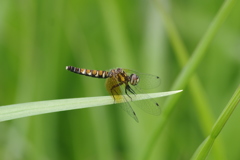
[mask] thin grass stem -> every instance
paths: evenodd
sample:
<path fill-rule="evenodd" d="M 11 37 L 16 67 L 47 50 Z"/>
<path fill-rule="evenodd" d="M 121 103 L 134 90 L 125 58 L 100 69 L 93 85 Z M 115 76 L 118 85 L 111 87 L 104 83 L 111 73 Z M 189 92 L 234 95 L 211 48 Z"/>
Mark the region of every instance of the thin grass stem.
<path fill-rule="evenodd" d="M 198 148 L 195 152 L 191 160 L 201 160 L 206 158 L 212 147 L 212 146 L 219 134 L 222 130 L 228 120 L 239 103 L 240 99 L 240 86 L 238 86 L 238 87 L 227 105 L 219 117 L 214 125 L 210 134 L 203 142 Z"/>
<path fill-rule="evenodd" d="M 191 77 L 199 64 L 204 56 L 206 52 L 205 52 L 210 43 L 223 22 L 229 14 L 236 1 L 237 0 L 229 0 L 224 2 L 219 11 L 213 20 L 205 34 L 197 46 L 193 53 L 193 54 L 188 62 L 180 74 L 172 87 L 174 89 L 176 89 L 185 88 Z M 146 150 L 144 150 L 142 159 L 149 159 L 151 153 L 153 149 L 157 142 L 157 140 L 167 122 L 168 118 L 169 120 L 170 115 L 174 109 L 174 106 L 178 99 L 179 99 L 180 95 L 176 95 L 167 99 L 166 103 L 164 104 L 165 108 L 160 119 L 160 123 L 157 128 L 154 132 L 147 146 Z M 159 10 L 161 10 L 161 6 L 157 1 L 157 6 Z"/>

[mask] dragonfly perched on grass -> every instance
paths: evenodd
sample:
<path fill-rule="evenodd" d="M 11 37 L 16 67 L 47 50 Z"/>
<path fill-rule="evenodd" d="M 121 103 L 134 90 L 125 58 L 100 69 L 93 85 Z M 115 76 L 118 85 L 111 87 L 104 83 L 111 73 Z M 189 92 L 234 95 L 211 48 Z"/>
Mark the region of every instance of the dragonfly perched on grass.
<path fill-rule="evenodd" d="M 83 75 L 91 77 L 98 78 L 106 79 L 106 88 L 108 92 L 112 95 L 115 103 L 120 103 L 125 102 L 121 107 L 133 118 L 138 122 L 138 120 L 137 116 L 135 112 L 132 108 L 130 103 L 134 97 L 135 96 L 140 93 L 144 93 L 144 91 L 148 89 L 152 89 L 160 85 L 160 77 L 149 74 L 145 74 L 136 72 L 128 69 L 124 69 L 120 68 L 112 69 L 110 71 L 96 70 L 92 70 L 74 67 L 72 66 L 67 66 L 66 69 L 72 72 Z M 141 100 L 140 102 L 137 106 L 144 110 L 146 112 L 153 115 L 159 115 L 161 111 L 159 104 L 152 99 L 147 99 L 145 100 Z M 147 94 L 144 95 L 148 96 Z"/>

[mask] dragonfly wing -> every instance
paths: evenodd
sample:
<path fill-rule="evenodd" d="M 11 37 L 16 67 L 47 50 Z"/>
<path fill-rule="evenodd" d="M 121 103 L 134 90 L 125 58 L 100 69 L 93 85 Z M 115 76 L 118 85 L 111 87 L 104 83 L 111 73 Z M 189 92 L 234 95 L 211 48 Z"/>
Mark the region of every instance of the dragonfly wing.
<path fill-rule="evenodd" d="M 146 112 L 150 114 L 158 116 L 158 114 L 159 116 L 161 112 L 161 108 L 158 103 L 147 94 L 144 95 L 148 98 L 146 100 L 134 101 L 135 104 L 140 108 Z M 132 88 L 135 92 L 135 93 L 139 94 L 143 94 L 145 92 L 141 91 L 141 89 L 135 86 L 131 86 Z"/>
<path fill-rule="evenodd" d="M 135 119 L 136 122 L 140 122 L 139 121 L 134 110 L 132 108 L 128 102 L 127 103 L 121 104 L 121 108 L 125 111 L 134 119 Z"/>
<path fill-rule="evenodd" d="M 139 122 L 135 112 L 134 111 L 128 101 L 129 97 L 128 98 L 126 94 L 125 96 L 124 86 L 120 86 L 118 85 L 118 81 L 114 78 L 113 77 L 109 77 L 108 79 L 107 77 L 106 84 L 106 88 L 110 95 L 111 94 L 113 96 L 115 104 L 116 103 L 124 103 L 122 104 L 121 104 L 121 108 L 125 111 L 134 119 L 138 122 Z M 124 83 L 123 85 L 125 85 Z"/>
<path fill-rule="evenodd" d="M 126 69 L 123 70 L 129 75 L 133 74 L 137 74 L 135 75 L 139 76 L 139 80 L 138 84 L 134 86 L 130 85 L 132 89 L 133 89 L 136 94 L 141 94 L 146 93 L 145 90 L 150 89 L 152 89 L 157 87 L 160 85 L 161 81 L 159 77 L 154 75 L 149 74 L 145 74 L 137 72 L 132 70 Z M 161 108 L 156 101 L 149 96 L 150 95 L 145 94 L 146 97 L 148 97 L 146 100 L 136 101 L 133 102 L 140 108 L 146 112 L 153 115 L 160 115 L 161 111 Z"/>
<path fill-rule="evenodd" d="M 140 73 L 132 70 L 126 69 L 123 70 L 129 75 L 133 74 L 137 74 L 135 75 L 139 76 L 139 83 L 137 84 L 138 88 L 145 89 L 143 90 L 152 89 L 157 87 L 161 84 L 161 80 L 160 77 L 159 77 L 155 75 Z"/>

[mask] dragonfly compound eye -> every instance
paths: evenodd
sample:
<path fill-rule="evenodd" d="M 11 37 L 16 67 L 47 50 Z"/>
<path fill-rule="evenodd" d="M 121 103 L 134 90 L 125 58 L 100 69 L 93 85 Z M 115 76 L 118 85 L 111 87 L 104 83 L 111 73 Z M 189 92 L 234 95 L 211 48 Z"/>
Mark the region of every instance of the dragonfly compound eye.
<path fill-rule="evenodd" d="M 131 85 L 135 85 L 134 86 L 138 84 L 139 80 L 139 77 L 135 74 L 131 74 L 130 77 L 130 81 Z"/>

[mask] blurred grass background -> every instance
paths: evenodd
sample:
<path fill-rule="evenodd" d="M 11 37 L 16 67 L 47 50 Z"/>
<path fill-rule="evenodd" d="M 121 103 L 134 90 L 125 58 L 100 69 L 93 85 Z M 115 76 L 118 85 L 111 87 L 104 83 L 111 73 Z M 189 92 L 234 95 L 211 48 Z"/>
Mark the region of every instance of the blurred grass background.
<path fill-rule="evenodd" d="M 104 70 L 119 67 L 127 68 L 160 76 L 163 82 L 157 91 L 168 91 L 181 70 L 178 57 L 176 56 L 174 47 L 171 43 L 164 24 L 152 1 L 112 1 L 108 0 L 104 1 L 97 0 L 81 1 L 74 0 L 66 1 L 42 1 L 38 0 L 8 1 L 0 1 L 0 89 L 0 106 L 4 105 L 45 100 L 107 95 L 104 85 L 105 81 L 77 75 L 66 71 L 65 66 L 70 65 L 83 68 Z M 0 159 L 6 160 L 49 159 L 138 159 L 158 124 L 158 117 L 147 114 L 135 107 L 140 123 L 136 123 L 133 119 L 115 105 L 55 113 L 14 120 L 0 123 Z M 238 2 L 226 20 L 207 50 L 207 53 L 196 72 L 211 112 L 211 118 L 215 121 L 225 106 L 240 82 L 240 28 L 239 13 L 240 5 Z M 150 159 L 189 159 L 206 136 L 206 126 L 201 125 L 201 119 L 196 108 L 196 103 L 191 91 L 190 84 L 184 90 L 173 114 L 159 139 Z M 191 54 L 224 1 L 214 1 L 167 1 L 163 2 L 165 9 L 170 13 L 188 52 Z M 221 159 L 239 159 L 239 139 L 240 129 L 238 125 L 240 110 L 237 108 L 212 148 L 222 148 Z M 210 152 L 208 159 L 213 159 L 218 153 Z M 162 98 L 158 100 L 162 105 L 167 98 Z M 214 125 L 210 121 L 209 126 Z"/>

